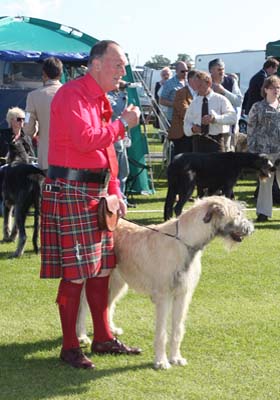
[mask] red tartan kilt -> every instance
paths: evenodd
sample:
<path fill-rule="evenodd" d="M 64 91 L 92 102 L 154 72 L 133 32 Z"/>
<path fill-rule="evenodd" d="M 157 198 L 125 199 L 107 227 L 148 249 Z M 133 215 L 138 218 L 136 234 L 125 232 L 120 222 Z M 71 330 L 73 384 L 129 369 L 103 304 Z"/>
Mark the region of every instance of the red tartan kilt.
<path fill-rule="evenodd" d="M 41 212 L 41 267 L 40 278 L 63 278 L 67 280 L 83 279 L 97 276 L 104 270 L 114 268 L 116 263 L 113 245 L 113 236 L 112 232 L 99 230 L 97 224 L 97 213 L 98 197 L 105 195 L 108 189 L 101 185 L 93 183 L 88 184 L 74 181 L 68 181 L 61 179 L 54 181 L 47 178 L 45 183 L 50 183 L 60 187 L 59 191 L 47 191 L 44 185 Z"/>

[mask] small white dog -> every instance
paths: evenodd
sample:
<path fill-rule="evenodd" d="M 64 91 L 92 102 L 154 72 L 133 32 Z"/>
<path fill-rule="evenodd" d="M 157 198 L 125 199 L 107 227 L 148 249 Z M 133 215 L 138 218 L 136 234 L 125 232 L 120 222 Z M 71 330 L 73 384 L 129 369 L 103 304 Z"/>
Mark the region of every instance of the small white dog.
<path fill-rule="evenodd" d="M 230 243 L 241 242 L 242 238 L 251 234 L 254 229 L 252 223 L 246 218 L 241 204 L 224 197 L 212 196 L 195 202 L 194 206 L 184 213 L 177 219 L 173 219 L 159 225 L 141 226 L 121 219 L 114 235 L 116 256 L 117 254 L 118 265 L 111 275 L 109 304 L 110 308 L 110 326 L 114 334 L 120 334 L 123 330 L 114 326 L 113 319 L 114 308 L 116 300 L 120 298 L 126 287 L 126 283 L 135 290 L 150 296 L 156 307 L 156 322 L 154 346 L 155 354 L 154 368 L 159 369 L 165 369 L 170 368 L 171 364 L 186 365 L 188 361 L 180 354 L 180 346 L 184 333 L 184 324 L 190 302 L 201 273 L 201 259 L 202 251 L 209 242 L 218 235 Z M 88 340 L 85 330 L 86 303 L 84 295 L 80 308 L 77 324 L 77 334 L 80 340 Z M 167 321 L 170 304 L 172 315 L 170 345 L 170 355 L 168 359 L 166 352 L 167 334 Z"/>

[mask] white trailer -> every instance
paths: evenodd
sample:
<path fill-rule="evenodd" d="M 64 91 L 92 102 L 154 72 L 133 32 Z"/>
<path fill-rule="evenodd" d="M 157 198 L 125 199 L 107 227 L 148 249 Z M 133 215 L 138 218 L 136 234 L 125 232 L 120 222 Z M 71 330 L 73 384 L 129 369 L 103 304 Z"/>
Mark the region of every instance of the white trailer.
<path fill-rule="evenodd" d="M 250 78 L 261 69 L 265 61 L 265 50 L 246 50 L 238 52 L 217 53 L 207 54 L 200 54 L 195 57 L 195 69 L 208 72 L 208 62 L 216 58 L 220 58 L 224 61 L 225 65 L 225 69 L 226 73 L 234 73 L 238 75 L 240 88 L 243 95 L 246 91 L 249 85 Z"/>

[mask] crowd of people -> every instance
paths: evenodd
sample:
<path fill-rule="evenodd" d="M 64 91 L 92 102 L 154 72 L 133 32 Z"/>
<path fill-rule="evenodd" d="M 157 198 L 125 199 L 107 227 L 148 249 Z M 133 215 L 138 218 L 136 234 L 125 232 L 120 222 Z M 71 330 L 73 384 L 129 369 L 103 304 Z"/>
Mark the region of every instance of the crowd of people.
<path fill-rule="evenodd" d="M 238 123 L 241 113 L 246 114 L 248 119 L 248 151 L 255 153 L 266 153 L 273 163 L 280 151 L 279 89 L 278 78 L 276 74 L 279 67 L 279 61 L 271 56 L 264 63 L 262 69 L 251 78 L 248 89 L 243 97 L 238 84 L 238 76 L 233 73 L 225 74 L 225 63 L 220 59 L 214 59 L 210 61 L 208 66 L 209 72 L 199 71 L 193 69 L 189 70 L 184 62 L 177 62 L 174 76 L 165 82 L 159 98 L 159 103 L 168 107 L 167 119 L 169 123 L 167 136 L 173 147 L 173 157 L 180 153 L 189 152 L 220 152 L 235 151 L 235 135 L 238 131 Z M 265 222 L 272 214 L 272 188 L 276 178 L 279 191 L 279 175 L 278 168 L 268 181 L 259 181 L 257 189 L 257 222 Z"/>
<path fill-rule="evenodd" d="M 138 107 L 127 103 L 126 84 L 122 79 L 126 74 L 127 58 L 122 48 L 115 41 L 100 41 L 91 48 L 86 75 L 62 85 L 60 81 L 63 70 L 62 62 L 54 57 L 47 58 L 42 65 L 43 86 L 28 94 L 25 111 L 17 107 L 12 108 L 7 112 L 8 132 L 13 142 L 22 142 L 29 156 L 35 156 L 31 140 L 38 145 L 38 165 L 47 175 L 43 189 L 41 215 L 41 279 L 52 278 L 60 279 L 56 301 L 58 305 L 63 337 L 60 358 L 72 367 L 90 369 L 95 365 L 81 350 L 76 334 L 76 324 L 81 292 L 84 286 L 92 317 L 94 334 L 91 349 L 93 353 L 128 354 L 141 354 L 141 349 L 125 345 L 112 335 L 108 323 L 108 289 L 110 273 L 116 265 L 114 250 L 113 233 L 108 230 L 100 230 L 97 219 L 99 197 L 115 194 L 119 200 L 120 214 L 125 216 L 127 209 L 125 186 L 129 171 L 129 166 L 126 149 L 130 144 L 129 130 L 139 124 L 140 112 Z M 174 155 L 184 152 L 226 152 L 234 149 L 234 136 L 238 126 L 238 118 L 243 107 L 248 114 L 248 147 L 250 152 L 267 154 L 273 162 L 280 151 L 280 79 L 275 75 L 280 62 L 272 58 L 266 61 L 261 71 L 252 78 L 244 99 L 239 88 L 237 75 L 225 73 L 225 64 L 220 58 L 209 62 L 209 72 L 197 71 L 182 61 L 177 62 L 174 77 L 169 67 L 162 68 L 161 81 L 157 83 L 155 96 L 158 101 L 158 114 L 165 114 L 166 125 L 162 128 L 160 118 L 157 127 L 168 130 L 168 139 L 174 144 Z M 260 183 L 257 205 L 258 222 L 264 222 L 272 215 L 272 178 Z M 280 185 L 280 173 L 276 172 L 277 181 Z"/>

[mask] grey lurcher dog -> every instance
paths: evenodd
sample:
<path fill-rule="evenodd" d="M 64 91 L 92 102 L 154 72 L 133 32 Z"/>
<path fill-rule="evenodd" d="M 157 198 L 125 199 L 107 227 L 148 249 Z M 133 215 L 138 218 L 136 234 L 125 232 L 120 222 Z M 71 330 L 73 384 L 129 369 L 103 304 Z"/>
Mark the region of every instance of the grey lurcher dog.
<path fill-rule="evenodd" d="M 116 301 L 125 291 L 127 284 L 136 291 L 149 295 L 155 304 L 156 314 L 154 349 L 155 354 L 154 367 L 158 369 L 167 369 L 174 365 L 187 365 L 187 360 L 181 356 L 180 347 L 184 334 L 184 327 L 189 305 L 201 274 L 201 258 L 203 250 L 215 237 L 219 236 L 231 245 L 239 242 L 254 231 L 253 224 L 245 217 L 244 208 L 240 203 L 221 196 L 211 196 L 196 201 L 194 205 L 177 219 L 172 219 L 159 225 L 141 226 L 122 219 L 114 233 L 117 268 L 111 273 L 109 302 L 110 312 L 110 326 L 113 334 L 120 334 L 122 329 L 114 327 L 113 316 Z M 86 332 L 85 320 L 87 309 L 85 295 L 82 299 L 76 327 L 77 335 L 81 341 L 89 341 Z M 166 353 L 167 335 L 167 321 L 169 310 L 171 308 L 171 333 L 169 358 Z"/>

